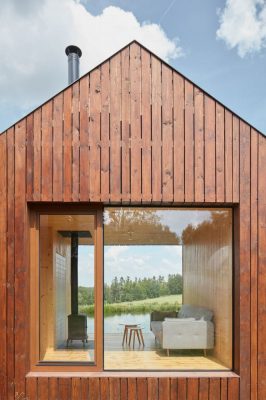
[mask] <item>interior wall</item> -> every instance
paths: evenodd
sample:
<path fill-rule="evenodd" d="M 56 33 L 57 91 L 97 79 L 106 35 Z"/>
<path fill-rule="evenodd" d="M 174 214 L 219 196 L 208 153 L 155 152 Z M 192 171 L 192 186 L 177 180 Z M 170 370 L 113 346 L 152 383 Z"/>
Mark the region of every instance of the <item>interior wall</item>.
<path fill-rule="evenodd" d="M 40 355 L 42 359 L 48 347 L 55 348 L 65 342 L 67 338 L 67 317 L 71 310 L 70 277 L 70 240 L 60 236 L 52 226 L 44 227 L 40 230 L 40 320 Z"/>
<path fill-rule="evenodd" d="M 215 339 L 215 346 L 213 352 L 213 356 L 217 358 L 228 367 L 232 369 L 232 224 L 231 215 L 227 219 L 221 222 L 215 221 L 215 223 L 201 225 L 185 238 L 183 248 L 183 303 L 188 304 L 205 307 L 214 311 Z"/>

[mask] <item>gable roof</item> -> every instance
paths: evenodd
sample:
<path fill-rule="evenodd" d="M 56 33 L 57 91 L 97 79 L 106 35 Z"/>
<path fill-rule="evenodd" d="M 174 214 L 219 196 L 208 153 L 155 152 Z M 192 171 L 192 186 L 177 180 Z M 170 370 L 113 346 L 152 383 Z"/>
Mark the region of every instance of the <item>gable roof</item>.
<path fill-rule="evenodd" d="M 126 49 L 131 47 L 134 44 L 144 51 L 150 54 L 153 58 L 157 60 L 163 65 L 170 69 L 172 72 L 177 74 L 181 77 L 187 82 L 191 84 L 196 89 L 197 89 L 228 111 L 255 130 L 264 137 L 266 138 L 263 132 L 262 132 L 255 127 L 228 107 L 218 100 L 212 95 L 207 92 L 194 82 L 176 69 L 157 55 L 136 40 L 134 40 L 129 43 L 107 58 L 100 63 L 84 74 L 76 81 L 69 85 L 68 85 L 45 101 L 28 113 L 15 122 L 3 131 L 0 134 L 5 132 L 12 127 L 29 116 L 31 114 L 42 107 L 50 101 L 60 94 L 65 92 L 68 88 L 73 86 L 75 83 L 79 82 L 84 78 L 89 75 L 94 71 L 100 68 L 101 66 L 115 58 L 119 53 L 123 53 Z"/>

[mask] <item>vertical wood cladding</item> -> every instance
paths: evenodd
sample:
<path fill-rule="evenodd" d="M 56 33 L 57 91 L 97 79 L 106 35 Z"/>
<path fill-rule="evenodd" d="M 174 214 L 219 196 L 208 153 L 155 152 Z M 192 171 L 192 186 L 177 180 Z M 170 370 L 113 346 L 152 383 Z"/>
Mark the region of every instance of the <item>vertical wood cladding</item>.
<path fill-rule="evenodd" d="M 242 120 L 137 43 L 133 42 L 49 101 L 0 135 L 0 304 L 0 399 L 14 399 L 16 393 L 27 393 L 30 399 L 73 399 L 77 398 L 114 399 L 209 399 L 254 400 L 266 398 L 266 261 L 265 257 L 266 239 L 266 138 Z M 239 220 L 239 240 L 236 244 L 236 271 L 239 281 L 235 327 L 239 328 L 234 347 L 239 349 L 239 361 L 235 363 L 241 379 L 231 377 L 225 378 L 206 378 L 125 378 L 122 373 L 120 378 L 25 378 L 29 368 L 28 360 L 29 282 L 27 201 L 64 202 L 103 202 L 107 204 L 198 204 L 235 204 Z"/>

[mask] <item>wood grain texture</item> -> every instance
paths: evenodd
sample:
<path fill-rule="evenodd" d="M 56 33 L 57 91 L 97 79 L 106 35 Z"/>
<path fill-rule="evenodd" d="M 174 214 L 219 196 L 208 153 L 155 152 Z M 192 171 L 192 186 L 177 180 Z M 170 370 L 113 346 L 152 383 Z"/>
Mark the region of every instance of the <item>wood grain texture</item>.
<path fill-rule="evenodd" d="M 4 134 L 0 136 L 0 208 L 0 278 L 0 302 L 1 306 L 0 315 L 0 339 L 1 343 L 0 350 L 0 398 L 7 398 L 7 344 L 7 327 L 6 323 L 7 307 L 7 245 L 8 247 L 7 238 L 7 163 L 7 137 L 5 132 Z"/>
<path fill-rule="evenodd" d="M 266 398 L 266 343 L 266 261 L 265 257 L 266 235 L 266 190 L 265 186 L 266 141 L 265 137 L 143 47 L 135 42 L 112 57 L 0 135 L 0 250 L 0 278 L 1 288 L 0 335 L 1 397 L 14 400 L 16 393 L 23 393 L 34 399 L 68 399 L 75 398 L 108 399 L 112 396 L 134 400 L 140 396 L 155 399 L 161 398 L 164 391 L 166 398 L 180 400 L 190 398 L 198 391 L 198 399 L 243 400 L 258 400 Z M 216 381 L 210 372 L 209 378 L 185 377 L 158 379 L 158 377 L 128 378 L 122 375 L 117 378 L 79 378 L 53 377 L 25 378 L 29 368 L 29 294 L 27 202 L 103 202 L 107 204 L 131 204 L 194 205 L 215 204 L 235 206 L 234 236 L 235 272 L 234 366 L 241 379 L 224 377 Z"/>

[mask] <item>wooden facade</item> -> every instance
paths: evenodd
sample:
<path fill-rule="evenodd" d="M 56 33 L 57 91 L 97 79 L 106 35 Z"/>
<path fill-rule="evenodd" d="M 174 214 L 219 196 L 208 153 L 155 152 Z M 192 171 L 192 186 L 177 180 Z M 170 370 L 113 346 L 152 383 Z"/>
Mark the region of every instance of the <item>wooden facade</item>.
<path fill-rule="evenodd" d="M 266 398 L 266 183 L 265 175 L 266 161 L 266 137 L 135 41 L 127 46 L 0 135 L 0 395 L 0 399 L 101 399 L 212 400 L 262 400 Z M 40 372 L 30 373 L 29 357 L 30 339 L 29 316 L 30 300 L 29 247 L 29 206 L 33 203 L 45 203 L 48 207 L 51 202 L 67 203 L 157 205 L 230 206 L 234 207 L 234 372 L 164 372 L 160 373 L 116 372 Z"/>

